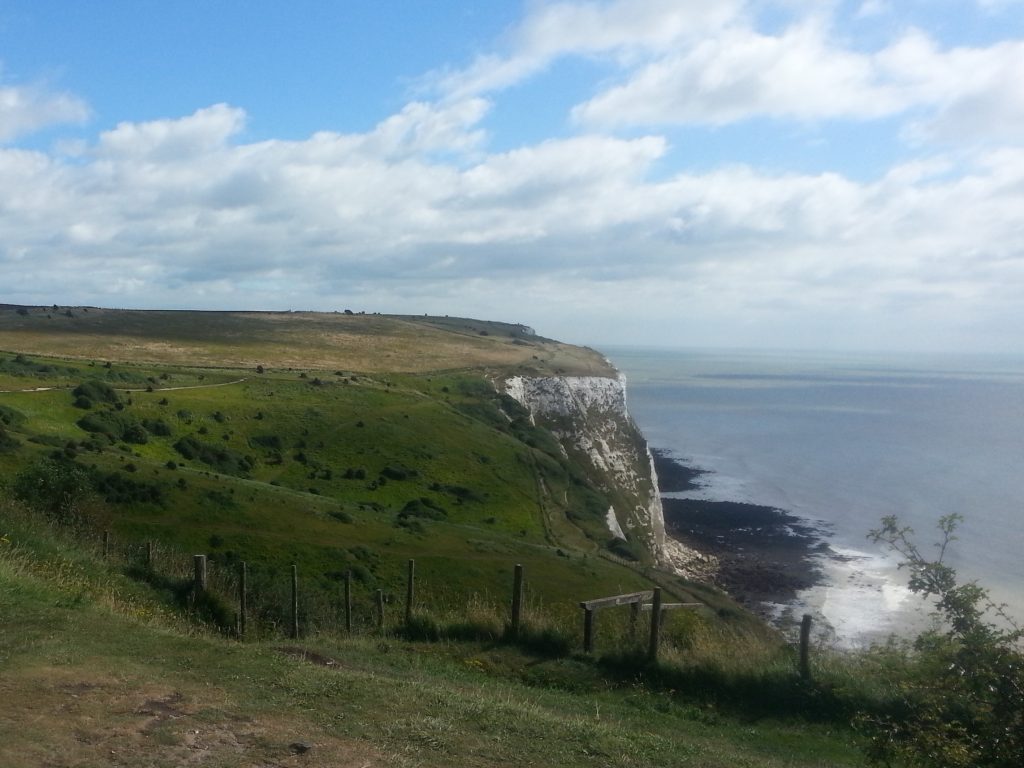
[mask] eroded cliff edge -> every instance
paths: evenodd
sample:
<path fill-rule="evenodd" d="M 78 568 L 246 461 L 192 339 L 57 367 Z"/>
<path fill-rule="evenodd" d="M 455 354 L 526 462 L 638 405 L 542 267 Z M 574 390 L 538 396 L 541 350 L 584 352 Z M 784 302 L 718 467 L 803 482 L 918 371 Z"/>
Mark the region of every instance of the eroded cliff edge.
<path fill-rule="evenodd" d="M 708 578 L 716 568 L 715 559 L 687 547 L 666 535 L 664 517 L 655 468 L 648 444 L 627 411 L 625 377 L 619 373 L 616 377 L 580 376 L 510 377 L 499 384 L 501 388 L 528 411 L 532 422 L 547 429 L 558 438 L 565 453 L 586 470 L 590 479 L 610 502 L 605 521 L 613 552 L 617 541 L 623 542 L 642 559 L 690 578 Z"/>

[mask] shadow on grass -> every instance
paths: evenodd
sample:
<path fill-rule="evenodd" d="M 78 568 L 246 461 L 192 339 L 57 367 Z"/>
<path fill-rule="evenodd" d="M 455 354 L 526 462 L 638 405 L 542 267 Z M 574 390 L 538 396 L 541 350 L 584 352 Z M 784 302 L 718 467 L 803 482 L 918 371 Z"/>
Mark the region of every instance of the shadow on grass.
<path fill-rule="evenodd" d="M 448 640 L 514 648 L 557 665 L 523 671 L 512 666 L 507 673 L 526 677 L 525 683 L 578 690 L 641 687 L 651 692 L 665 694 L 678 708 L 717 712 L 748 720 L 772 719 L 777 720 L 795 719 L 848 726 L 857 715 L 895 715 L 900 707 L 897 699 L 832 674 L 805 681 L 797 672 L 796 659 L 781 658 L 761 671 L 729 670 L 728 666 L 694 665 L 652 661 L 640 650 L 613 652 L 595 658 L 575 652 L 578 638 L 571 638 L 554 628 L 524 625 L 515 638 L 508 627 L 500 628 L 490 621 L 460 621 L 442 623 L 427 615 L 416 615 L 409 624 L 396 630 L 396 635 L 410 641 L 433 642 Z"/>
<path fill-rule="evenodd" d="M 847 687 L 828 679 L 803 679 L 796 672 L 795 661 L 792 669 L 786 669 L 785 665 L 774 665 L 758 673 L 729 671 L 725 669 L 706 666 L 685 667 L 649 660 L 645 654 L 634 652 L 603 655 L 594 664 L 608 681 L 622 685 L 640 683 L 649 690 L 667 692 L 677 699 L 706 706 L 741 717 L 752 719 L 780 719 L 797 718 L 813 722 L 831 722 L 849 724 L 855 715 L 893 713 L 897 702 Z"/>
<path fill-rule="evenodd" d="M 424 614 L 416 614 L 405 624 L 396 630 L 396 634 L 406 640 L 433 642 L 447 640 L 515 646 L 530 654 L 546 658 L 557 658 L 570 655 L 573 640 L 558 630 L 548 627 L 524 624 L 515 636 L 508 625 L 500 626 L 493 621 L 481 620 L 460 620 L 444 623 Z"/>
<path fill-rule="evenodd" d="M 196 591 L 192 579 L 175 578 L 158 572 L 144 565 L 135 564 L 125 567 L 124 574 L 134 580 L 147 584 L 164 602 L 186 611 L 202 622 L 212 625 L 223 631 L 231 631 L 234 627 L 235 616 L 233 607 L 228 605 L 220 596 L 211 591 Z"/>

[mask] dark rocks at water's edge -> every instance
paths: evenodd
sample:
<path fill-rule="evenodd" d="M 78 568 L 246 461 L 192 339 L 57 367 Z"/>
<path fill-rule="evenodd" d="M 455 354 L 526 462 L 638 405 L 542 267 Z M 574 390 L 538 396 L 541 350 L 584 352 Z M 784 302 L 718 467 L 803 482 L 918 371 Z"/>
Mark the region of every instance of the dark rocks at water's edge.
<path fill-rule="evenodd" d="M 714 581 L 735 599 L 759 613 L 771 613 L 764 604 L 792 604 L 796 599 L 797 593 L 824 582 L 819 560 L 829 549 L 822 530 L 786 511 L 767 506 L 739 502 L 673 498 L 662 496 L 667 534 L 683 543 L 719 559 L 719 569 Z M 678 489 L 678 478 L 695 478 L 704 472 L 683 466 L 661 453 L 661 462 L 675 464 L 679 471 L 666 471 L 666 476 L 676 479 L 675 485 L 661 484 L 662 470 L 658 464 L 659 486 L 663 494 L 696 488 Z"/>
<path fill-rule="evenodd" d="M 698 480 L 706 471 L 685 466 L 665 452 L 657 449 L 651 449 L 654 465 L 658 480 L 659 492 L 664 493 L 698 490 L 701 486 Z"/>
<path fill-rule="evenodd" d="M 788 604 L 795 600 L 798 592 L 820 584 L 823 575 L 814 557 L 827 552 L 828 547 L 817 531 L 785 511 L 764 506 L 731 502 L 663 498 L 667 533 L 681 541 L 718 558 L 719 566 L 716 582 L 732 596 L 752 609 L 763 603 Z"/>

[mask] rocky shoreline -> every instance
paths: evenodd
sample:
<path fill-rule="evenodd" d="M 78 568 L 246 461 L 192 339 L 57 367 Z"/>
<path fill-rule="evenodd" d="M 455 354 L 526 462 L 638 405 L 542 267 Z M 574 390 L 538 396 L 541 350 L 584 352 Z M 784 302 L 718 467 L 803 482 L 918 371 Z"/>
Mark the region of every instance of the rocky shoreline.
<path fill-rule="evenodd" d="M 822 583 L 821 556 L 828 553 L 827 532 L 784 510 L 748 503 L 675 497 L 673 494 L 699 490 L 702 470 L 686 466 L 664 452 L 652 451 L 659 482 L 667 534 L 687 546 L 717 558 L 719 565 L 713 581 L 735 599 L 756 612 L 767 616 L 777 613 L 777 606 L 794 603 L 799 592 Z"/>

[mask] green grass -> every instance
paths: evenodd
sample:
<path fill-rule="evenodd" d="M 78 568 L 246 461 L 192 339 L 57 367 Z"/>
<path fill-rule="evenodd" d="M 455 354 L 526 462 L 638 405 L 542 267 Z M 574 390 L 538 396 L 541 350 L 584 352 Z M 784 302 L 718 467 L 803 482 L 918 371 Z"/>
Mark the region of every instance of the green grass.
<path fill-rule="evenodd" d="M 143 585 L 126 577 L 60 531 L 51 532 L 7 504 L 1 508 L 6 535 L 0 545 L 0 660 L 4 673 L 0 687 L 9 705 L 0 721 L 0 761 L 13 767 L 56 763 L 72 765 L 179 765 L 202 750 L 208 765 L 290 764 L 290 744 L 298 740 L 314 745 L 305 762 L 314 765 L 763 766 L 862 765 L 855 736 L 843 722 L 826 718 L 809 702 L 759 713 L 707 689 L 673 687 L 672 673 L 685 667 L 684 654 L 655 668 L 618 659 L 595 660 L 577 655 L 549 657 L 497 641 L 423 643 L 364 633 L 348 639 L 329 633 L 301 641 L 234 642 L 189 626 Z M 734 666 L 735 683 L 749 677 L 753 699 L 757 685 L 796 677 L 773 668 L 756 676 Z M 718 637 L 723 651 L 739 652 L 744 647 Z M 489 608 L 479 605 L 476 621 L 486 624 Z"/>
<path fill-rule="evenodd" d="M 149 540 L 183 553 L 206 553 L 217 567 L 232 573 L 242 559 L 250 564 L 256 602 L 280 622 L 282 585 L 291 563 L 299 566 L 311 621 L 322 626 L 337 617 L 333 605 L 345 570 L 355 570 L 364 601 L 374 589 L 401 595 L 406 559 L 417 558 L 422 597 L 438 606 L 463 603 L 475 594 L 503 600 L 509 591 L 513 564 L 525 565 L 529 597 L 573 616 L 577 600 L 650 587 L 645 574 L 603 557 L 605 501 L 601 491 L 564 455 L 552 435 L 518 417 L 510 422 L 500 399 L 480 372 L 373 375 L 316 371 L 252 371 L 221 369 L 213 373 L 169 366 L 105 365 L 23 356 L 20 367 L 51 372 L 32 384 L 60 387 L 51 391 L 4 393 L 0 402 L 19 418 L 5 430 L 19 448 L 0 452 L 0 470 L 8 478 L 55 452 L 62 452 L 97 477 L 97 494 L 87 505 L 97 530 L 107 527 L 120 546 L 142 547 Z M 94 378 L 116 387 L 120 411 L 98 400 L 91 409 L 76 408 L 73 387 Z M 143 443 L 127 443 L 81 427 L 90 423 L 163 425 Z M 686 599 L 688 585 L 674 580 L 664 585 Z M 589 518 L 578 515 L 586 498 L 595 498 Z M 402 510 L 430 510 L 428 518 Z"/>

